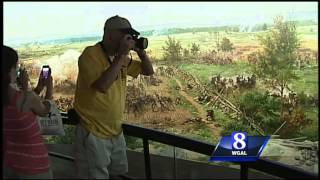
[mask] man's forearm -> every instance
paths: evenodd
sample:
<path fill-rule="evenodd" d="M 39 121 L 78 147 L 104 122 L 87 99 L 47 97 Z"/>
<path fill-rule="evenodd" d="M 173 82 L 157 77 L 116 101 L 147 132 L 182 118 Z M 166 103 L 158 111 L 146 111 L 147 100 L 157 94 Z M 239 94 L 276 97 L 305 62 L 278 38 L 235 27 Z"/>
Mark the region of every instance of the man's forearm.
<path fill-rule="evenodd" d="M 147 76 L 154 74 L 154 72 L 152 64 L 149 57 L 146 53 L 142 54 L 138 54 L 140 59 L 141 59 L 142 73 L 144 75 L 149 75 Z"/>
<path fill-rule="evenodd" d="M 117 56 L 115 57 L 113 62 L 109 68 L 105 71 L 103 73 L 92 85 L 92 87 L 98 90 L 103 93 L 107 92 L 106 91 L 116 79 L 118 75 L 124 60 L 127 57 L 123 55 L 121 56 Z"/>

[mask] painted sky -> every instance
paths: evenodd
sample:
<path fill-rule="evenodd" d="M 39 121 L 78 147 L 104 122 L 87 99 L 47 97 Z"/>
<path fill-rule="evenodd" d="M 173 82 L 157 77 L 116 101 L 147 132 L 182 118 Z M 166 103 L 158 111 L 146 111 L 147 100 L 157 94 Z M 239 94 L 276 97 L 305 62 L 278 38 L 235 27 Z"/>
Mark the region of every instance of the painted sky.
<path fill-rule="evenodd" d="M 318 17 L 318 6 L 317 2 L 3 2 L 4 43 L 14 40 L 39 39 L 95 34 L 101 36 L 104 23 L 107 18 L 115 15 L 119 15 L 127 18 L 131 23 L 134 28 L 140 31 L 154 29 L 174 27 L 220 26 L 233 24 L 252 25 L 265 22 L 271 24 L 275 15 L 283 15 L 287 19 L 297 20 L 298 19 L 313 19 L 317 21 Z"/>

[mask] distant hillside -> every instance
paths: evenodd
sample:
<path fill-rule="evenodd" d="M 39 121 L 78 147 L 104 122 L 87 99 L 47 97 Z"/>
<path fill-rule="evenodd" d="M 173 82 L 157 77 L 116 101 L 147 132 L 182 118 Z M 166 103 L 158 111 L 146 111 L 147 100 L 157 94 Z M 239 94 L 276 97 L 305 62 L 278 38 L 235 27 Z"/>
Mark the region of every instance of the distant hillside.
<path fill-rule="evenodd" d="M 151 36 L 164 35 L 170 35 L 184 33 L 210 32 L 214 33 L 215 32 L 221 31 L 236 32 L 254 32 L 266 30 L 266 28 L 268 28 L 272 26 L 271 24 L 261 23 L 262 24 L 257 24 L 253 26 L 243 25 L 224 26 L 210 27 L 202 27 L 180 28 L 172 28 L 156 30 L 141 31 L 141 36 L 147 37 Z M 102 37 L 97 35 L 93 35 L 89 36 L 75 37 L 62 38 L 50 40 L 44 40 L 29 42 L 21 42 L 13 45 L 16 46 L 23 46 L 44 45 L 50 44 L 53 45 L 60 44 L 77 43 L 91 41 L 98 41 L 102 39 Z M 298 27 L 299 26 L 318 25 L 316 24 L 318 23 L 313 20 L 306 20 L 302 21 L 295 21 Z"/>
<path fill-rule="evenodd" d="M 62 39 L 48 40 L 40 43 L 49 44 L 58 44 L 73 43 L 77 43 L 91 41 L 98 41 L 102 39 L 102 37 L 98 36 L 90 36 L 86 37 L 80 37 L 64 38 Z"/>
<path fill-rule="evenodd" d="M 313 20 L 305 20 L 301 21 L 292 21 L 295 22 L 297 26 L 303 26 L 316 25 L 319 23 L 317 22 L 316 22 Z"/>
<path fill-rule="evenodd" d="M 244 32 L 255 32 L 259 31 L 266 30 L 265 28 L 268 28 L 272 26 L 272 24 L 260 23 L 262 24 L 257 24 L 253 26 L 241 25 L 225 26 L 207 27 L 203 27 L 183 28 L 172 28 L 159 30 L 155 30 L 143 31 L 141 33 L 142 36 L 163 35 L 168 35 L 184 33 L 201 32 L 215 32 L 219 31 Z M 318 23 L 313 20 L 305 20 L 301 21 L 293 21 L 295 22 L 297 26 L 301 26 L 318 25 L 316 24 Z"/>

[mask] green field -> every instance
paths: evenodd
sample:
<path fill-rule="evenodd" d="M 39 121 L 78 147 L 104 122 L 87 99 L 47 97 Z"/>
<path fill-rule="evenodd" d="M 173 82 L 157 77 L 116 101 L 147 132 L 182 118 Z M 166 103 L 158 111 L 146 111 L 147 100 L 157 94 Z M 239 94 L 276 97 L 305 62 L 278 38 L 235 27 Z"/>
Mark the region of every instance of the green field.
<path fill-rule="evenodd" d="M 318 85 L 318 67 L 314 67 L 310 68 L 307 68 L 303 70 L 300 70 L 296 71 L 296 73 L 299 78 L 298 80 L 292 83 L 292 87 L 295 91 L 300 92 L 304 91 L 305 93 L 313 95 L 314 94 L 318 93 L 319 86 Z"/>
<path fill-rule="evenodd" d="M 60 55 L 64 53 L 67 49 L 73 49 L 82 52 L 85 47 L 88 46 L 93 45 L 101 39 L 97 37 L 97 41 L 89 41 L 83 42 L 62 44 L 56 45 L 41 45 L 41 46 L 26 44 L 21 46 L 17 48 L 19 55 L 21 59 L 44 59 L 56 55 Z M 197 32 L 193 33 L 184 33 L 169 35 L 172 37 L 181 42 L 182 48 L 190 48 L 192 43 L 196 43 L 200 45 L 200 51 L 203 52 L 214 49 L 216 41 L 215 34 L 207 32 Z M 229 38 L 230 40 L 236 48 L 239 47 L 254 46 L 259 47 L 259 42 L 256 36 L 264 33 L 264 31 L 258 32 L 231 32 L 227 33 L 224 31 L 219 31 L 219 38 L 220 40 L 225 37 Z M 298 26 L 297 31 L 301 40 L 301 47 L 309 48 L 313 50 L 318 50 L 318 30 L 317 25 L 311 25 L 307 26 Z M 169 37 L 166 35 L 159 35 L 157 36 L 152 36 L 148 37 L 149 42 L 149 46 L 147 50 L 151 52 L 151 55 L 157 59 L 161 59 L 163 55 L 163 51 L 162 47 L 165 46 L 165 42 Z"/>
<path fill-rule="evenodd" d="M 183 48 L 190 48 L 191 43 L 199 43 L 201 51 L 206 51 L 215 47 L 215 43 L 216 41 L 214 33 L 210 34 L 209 32 L 196 32 L 195 34 L 191 33 L 184 33 L 172 35 L 176 40 L 180 41 Z M 224 37 L 229 38 L 232 43 L 233 43 L 235 47 L 244 46 L 260 46 L 258 41 L 257 36 L 262 34 L 265 32 L 231 32 L 231 34 L 227 34 L 226 32 L 223 31 L 219 32 L 220 40 Z M 309 48 L 313 50 L 317 50 L 318 36 L 318 30 L 317 25 L 311 25 L 309 26 L 298 26 L 297 28 L 298 36 L 301 40 L 301 47 Z M 161 35 L 163 36 L 153 36 L 149 37 L 149 47 L 152 52 L 157 58 L 161 57 L 163 53 L 162 46 L 164 46 L 168 36 Z M 312 29 L 312 32 L 309 30 Z"/>
<path fill-rule="evenodd" d="M 37 60 L 41 61 L 49 58 L 52 56 L 61 55 L 68 50 L 73 49 L 81 53 L 86 46 L 94 45 L 98 41 L 88 41 L 84 42 L 53 45 L 44 45 L 38 46 L 26 45 L 22 46 L 17 49 L 21 60 Z M 210 77 L 220 73 L 223 76 L 229 77 L 241 74 L 251 74 L 251 69 L 250 65 L 244 62 L 237 62 L 239 63 L 228 65 L 185 64 L 181 64 L 180 68 L 189 72 L 198 77 L 201 81 L 206 82 L 208 81 Z M 200 51 L 203 52 L 214 48 L 215 40 L 215 34 L 208 32 L 197 32 L 193 33 L 183 33 L 170 35 L 180 41 L 183 48 L 190 48 L 191 43 L 196 43 L 200 45 Z M 292 88 L 298 92 L 303 91 L 310 94 L 315 94 L 318 90 L 318 68 L 316 67 L 295 71 L 300 78 L 292 84 Z M 256 32 L 232 32 L 227 33 L 224 31 L 219 32 L 220 40 L 224 37 L 228 37 L 237 49 L 237 47 L 254 46 L 259 46 L 258 40 L 256 35 L 265 33 L 264 31 Z M 308 25 L 304 26 L 298 26 L 297 29 L 298 34 L 301 41 L 301 47 L 308 48 L 318 51 L 318 29 L 317 25 Z M 149 36 L 149 46 L 148 51 L 151 51 L 151 55 L 159 60 L 162 57 L 163 51 L 162 47 L 164 46 L 168 36 L 164 35 L 157 36 Z"/>
<path fill-rule="evenodd" d="M 202 82 L 207 83 L 211 77 L 219 74 L 224 77 L 232 77 L 237 75 L 252 74 L 251 66 L 249 64 L 240 62 L 235 64 L 227 65 L 216 65 L 194 64 L 181 64 L 180 68 L 190 73 L 200 79 Z M 303 91 L 308 94 L 313 95 L 318 92 L 318 67 L 311 67 L 304 69 L 295 71 L 299 79 L 291 84 L 294 91 L 299 92 Z"/>

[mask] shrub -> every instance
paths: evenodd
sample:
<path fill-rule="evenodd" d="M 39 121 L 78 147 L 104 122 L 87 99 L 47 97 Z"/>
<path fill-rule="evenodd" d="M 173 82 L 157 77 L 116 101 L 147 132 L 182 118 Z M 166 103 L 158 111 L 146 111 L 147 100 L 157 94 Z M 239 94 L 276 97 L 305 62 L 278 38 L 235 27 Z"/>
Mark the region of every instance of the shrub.
<path fill-rule="evenodd" d="M 236 131 L 247 132 L 249 136 L 250 135 L 258 135 L 257 133 L 252 130 L 248 124 L 245 124 L 243 120 L 238 120 L 240 121 L 234 120 L 230 121 L 227 121 L 224 126 L 223 130 L 221 131 L 221 135 L 224 136 L 230 136 L 232 132 Z"/>
<path fill-rule="evenodd" d="M 168 36 L 168 40 L 166 41 L 165 42 L 166 45 L 161 48 L 164 50 L 164 54 L 163 59 L 170 62 L 175 63 L 180 62 L 182 59 L 182 53 L 183 49 L 180 41 L 175 40 L 175 38 L 173 37 Z"/>

